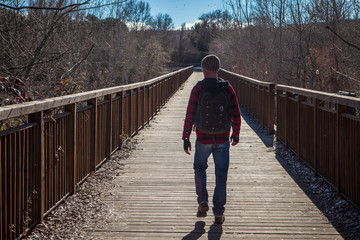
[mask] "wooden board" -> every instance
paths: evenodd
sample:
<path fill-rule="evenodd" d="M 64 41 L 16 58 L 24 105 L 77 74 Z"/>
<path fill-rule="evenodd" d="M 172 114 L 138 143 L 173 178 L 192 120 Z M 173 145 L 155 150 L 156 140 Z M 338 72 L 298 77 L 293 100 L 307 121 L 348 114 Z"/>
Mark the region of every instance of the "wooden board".
<path fill-rule="evenodd" d="M 228 196 L 225 214 L 227 218 L 222 226 L 213 224 L 213 218 L 211 210 L 206 218 L 196 218 L 197 206 L 192 165 L 194 152 L 189 156 L 184 153 L 182 147 L 182 131 L 186 108 L 191 89 L 197 81 L 202 79 L 202 73 L 193 73 L 183 88 L 176 93 L 150 124 L 136 136 L 138 140 L 137 150 L 125 161 L 124 169 L 118 171 L 118 175 L 113 181 L 115 188 L 103 200 L 107 202 L 111 211 L 115 214 L 116 218 L 109 221 L 101 222 L 93 229 L 87 229 L 90 238 L 99 239 L 343 239 L 276 160 L 274 152 L 265 145 L 247 123 L 243 119 L 241 128 L 240 143 L 236 146 L 231 148 L 230 166 L 228 182 Z M 210 156 L 208 172 L 208 192 L 212 196 L 214 185 L 214 164 Z M 194 148 L 195 133 L 190 137 Z"/>

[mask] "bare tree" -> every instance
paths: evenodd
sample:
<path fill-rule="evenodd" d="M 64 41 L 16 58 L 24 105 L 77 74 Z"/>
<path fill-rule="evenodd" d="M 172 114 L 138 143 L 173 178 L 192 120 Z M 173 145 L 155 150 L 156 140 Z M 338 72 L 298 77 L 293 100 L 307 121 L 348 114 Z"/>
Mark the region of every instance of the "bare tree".
<path fill-rule="evenodd" d="M 23 5 L 16 5 L 17 1 L 0 1 L 0 43 L 4 52 L 0 57 L 0 78 L 13 79 L 21 79 L 25 85 L 25 89 L 31 98 L 68 94 L 78 91 L 110 86 L 144 80 L 156 76 L 160 72 L 159 68 L 168 60 L 167 54 L 163 48 L 162 43 L 158 44 L 157 39 L 152 37 L 155 33 L 146 31 L 146 25 L 151 23 L 150 6 L 145 2 L 113 0 L 113 1 L 86 0 L 74 2 L 65 0 L 49 1 L 36 0 L 23 2 Z M 59 91 L 65 85 L 69 86 L 64 93 Z M 158 58 L 154 58 L 150 53 L 152 51 Z M 145 70 L 138 66 L 148 66 Z M 152 61 L 148 61 L 147 57 L 152 57 Z"/>
<path fill-rule="evenodd" d="M 153 20 L 151 25 L 154 30 L 162 31 L 166 31 L 170 30 L 174 28 L 174 24 L 172 19 L 169 14 L 164 14 L 161 13 L 157 14 L 154 20 Z"/>

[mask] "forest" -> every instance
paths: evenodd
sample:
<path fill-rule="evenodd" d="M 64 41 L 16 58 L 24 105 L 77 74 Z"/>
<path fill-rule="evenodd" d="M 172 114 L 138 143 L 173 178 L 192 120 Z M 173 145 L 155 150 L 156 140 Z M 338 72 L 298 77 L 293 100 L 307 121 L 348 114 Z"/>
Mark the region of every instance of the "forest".
<path fill-rule="evenodd" d="M 237 73 L 260 80 L 328 92 L 346 91 L 352 93 L 360 93 L 360 22 L 359 18 L 360 8 L 360 1 L 356 0 L 225 0 L 229 9 L 232 23 L 236 23 L 236 28 L 231 28 L 216 35 L 209 45 L 209 49 L 226 60 L 224 68 Z"/>
<path fill-rule="evenodd" d="M 95 0 L 54 0 L 50 1 L 38 0 L 14 1 L 0 0 L 0 44 L 2 51 L 0 57 L 0 105 L 14 104 L 33 100 L 147 80 L 165 73 L 174 67 L 180 67 L 199 64 L 202 57 L 209 53 L 215 53 L 222 59 L 222 68 L 260 80 L 329 92 L 346 91 L 360 95 L 360 4 L 358 0 L 223 0 L 224 8 L 200 15 L 199 20 L 192 28 L 185 28 L 185 23 L 180 29 L 175 29 L 171 16 L 165 13 L 154 16 L 150 14 L 151 7 L 146 1 L 128 0 L 105 1 Z"/>

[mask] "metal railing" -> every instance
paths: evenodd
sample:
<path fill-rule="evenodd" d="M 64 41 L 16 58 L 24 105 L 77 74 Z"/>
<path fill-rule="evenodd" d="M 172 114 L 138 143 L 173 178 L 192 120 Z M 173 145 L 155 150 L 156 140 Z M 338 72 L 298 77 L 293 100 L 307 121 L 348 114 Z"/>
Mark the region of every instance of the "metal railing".
<path fill-rule="evenodd" d="M 274 131 L 274 124 L 276 124 L 276 138 L 289 148 L 317 174 L 321 176 L 329 183 L 343 196 L 353 203 L 356 207 L 360 209 L 360 190 L 359 186 L 360 180 L 360 115 L 360 99 L 347 96 L 343 96 L 282 85 L 275 85 L 271 83 L 254 80 L 225 70 L 221 70 L 219 76 L 229 80 L 236 91 L 240 104 L 248 111 L 264 126 L 268 128 L 270 133 Z"/>
<path fill-rule="evenodd" d="M 360 99 L 352 97 L 343 96 L 282 85 L 276 85 L 277 97 L 277 138 L 296 153 L 300 159 L 304 161 L 317 174 L 321 176 L 336 189 L 339 193 L 352 202 L 355 206 L 360 207 L 360 190 L 359 186 L 360 180 L 360 118 L 358 114 L 360 107 Z"/>
<path fill-rule="evenodd" d="M 76 192 L 76 185 L 81 182 L 120 146 L 125 139 L 134 134 L 145 125 L 169 98 L 188 78 L 193 71 L 192 66 L 178 71 L 144 82 L 81 93 L 77 94 L 14 105 L 0 107 L 0 120 L 7 120 L 26 116 L 27 123 L 19 127 L 0 132 L 0 239 L 14 239 L 24 234 L 27 230 L 43 220 L 44 216 L 70 194 Z M 45 118 L 47 112 L 53 108 L 61 109 L 61 113 L 49 118 Z"/>

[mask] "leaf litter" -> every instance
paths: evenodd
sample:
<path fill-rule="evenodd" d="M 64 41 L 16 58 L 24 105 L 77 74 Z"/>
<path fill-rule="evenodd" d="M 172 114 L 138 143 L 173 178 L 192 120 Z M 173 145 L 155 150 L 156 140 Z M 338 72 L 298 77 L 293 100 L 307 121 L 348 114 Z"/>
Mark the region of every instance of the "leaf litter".
<path fill-rule="evenodd" d="M 122 148 L 111 155 L 110 159 L 107 159 L 95 173 L 91 173 L 82 184 L 77 186 L 77 192 L 67 198 L 58 206 L 47 215 L 42 223 L 37 225 L 25 238 L 30 240 L 43 239 L 88 239 L 87 232 L 91 231 L 99 222 L 107 222 L 118 218 L 109 209 L 106 202 L 102 201 L 100 197 L 111 195 L 114 190 L 114 184 L 112 181 L 114 177 L 120 174 L 119 170 L 122 170 L 124 166 L 123 160 L 129 157 L 136 146 L 136 139 L 131 138 L 125 142 Z"/>
<path fill-rule="evenodd" d="M 336 229 L 340 233 L 344 239 L 360 239 L 360 211 L 351 203 L 338 194 L 337 193 L 336 189 L 331 186 L 321 177 L 315 174 L 303 161 L 299 161 L 297 156 L 280 142 L 275 142 L 274 147 L 276 151 L 276 156 L 278 160 L 307 195 L 324 215 L 327 219 Z"/>

